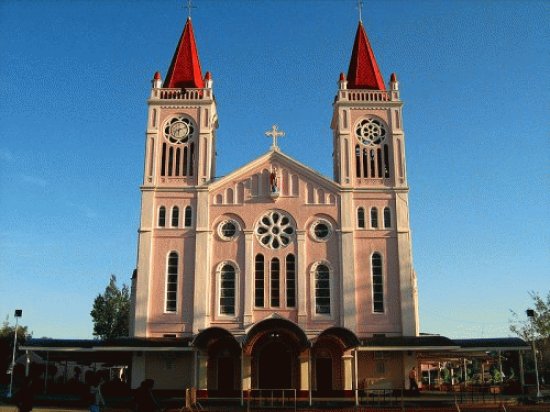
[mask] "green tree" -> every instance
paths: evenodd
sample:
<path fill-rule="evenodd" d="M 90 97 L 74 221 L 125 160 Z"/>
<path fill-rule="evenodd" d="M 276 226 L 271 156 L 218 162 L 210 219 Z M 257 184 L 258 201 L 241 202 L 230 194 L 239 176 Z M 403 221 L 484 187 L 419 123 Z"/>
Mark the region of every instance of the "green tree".
<path fill-rule="evenodd" d="M 119 288 L 116 283 L 116 275 L 111 275 L 109 283 L 103 294 L 98 294 L 94 301 L 92 310 L 90 313 L 92 317 L 94 325 L 93 335 L 102 339 L 109 339 L 119 337 L 124 337 L 129 335 L 129 320 L 130 294 L 128 286 L 124 284 Z"/>
<path fill-rule="evenodd" d="M 15 325 L 10 325 L 7 317 L 0 328 L 0 384 L 6 384 L 9 380 L 9 376 L 5 373 L 10 367 L 12 360 L 15 329 Z M 18 340 L 18 346 L 26 341 L 29 337 L 27 326 L 23 326 L 19 325 L 17 334 Z"/>
<path fill-rule="evenodd" d="M 550 290 L 544 298 L 539 293 L 531 291 L 529 294 L 533 301 L 534 316 L 530 317 L 524 315 L 520 317 L 516 312 L 512 311 L 512 318 L 510 321 L 510 330 L 528 342 L 534 342 L 536 347 L 537 357 L 539 364 L 539 368 L 543 377 L 550 380 Z"/>
<path fill-rule="evenodd" d="M 531 291 L 529 294 L 533 301 L 534 317 L 519 316 L 516 312 L 512 311 L 511 310 L 513 319 L 510 322 L 510 330 L 527 341 L 546 339 L 550 338 L 550 290 L 545 297 L 541 297 L 539 293 Z"/>

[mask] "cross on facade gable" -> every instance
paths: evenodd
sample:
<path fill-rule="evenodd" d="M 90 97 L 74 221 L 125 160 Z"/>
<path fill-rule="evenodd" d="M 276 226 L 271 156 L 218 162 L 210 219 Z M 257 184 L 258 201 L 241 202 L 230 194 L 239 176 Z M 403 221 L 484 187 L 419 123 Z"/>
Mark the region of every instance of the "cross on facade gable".
<path fill-rule="evenodd" d="M 278 130 L 278 126 L 277 125 L 273 125 L 271 131 L 267 131 L 266 130 L 265 135 L 272 138 L 273 139 L 273 143 L 271 147 L 272 149 L 276 150 L 278 149 L 277 140 L 278 137 L 284 137 L 286 132 Z"/>

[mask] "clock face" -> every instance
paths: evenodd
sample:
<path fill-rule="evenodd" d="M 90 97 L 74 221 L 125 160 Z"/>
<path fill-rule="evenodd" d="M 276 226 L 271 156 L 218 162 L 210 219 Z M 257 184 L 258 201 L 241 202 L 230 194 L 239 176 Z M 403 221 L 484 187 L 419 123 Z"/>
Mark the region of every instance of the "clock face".
<path fill-rule="evenodd" d="M 193 125 L 190 119 L 184 116 L 178 116 L 180 117 L 175 117 L 166 122 L 164 128 L 164 135 L 171 143 L 178 144 L 186 143 L 192 136 L 194 131 Z"/>
<path fill-rule="evenodd" d="M 379 144 L 385 140 L 386 136 L 386 130 L 382 122 L 376 119 L 369 118 L 363 120 L 358 123 L 355 130 L 357 139 L 364 145 L 374 145 Z"/>

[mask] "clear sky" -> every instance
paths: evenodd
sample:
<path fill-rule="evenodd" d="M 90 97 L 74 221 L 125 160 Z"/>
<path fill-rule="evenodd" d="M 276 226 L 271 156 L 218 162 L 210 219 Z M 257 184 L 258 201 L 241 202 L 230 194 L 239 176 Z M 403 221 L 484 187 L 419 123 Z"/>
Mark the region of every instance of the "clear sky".
<path fill-rule="evenodd" d="M 362 18 L 385 80 L 396 71 L 403 99 L 414 263 L 418 275 L 421 331 L 456 337 L 508 336 L 509 309 L 521 312 L 530 304 L 529 291 L 547 292 L 550 288 L 549 124 L 550 114 L 550 1 L 513 1 L 384 1 L 366 0 Z M 127 284 L 135 266 L 146 117 L 146 102 L 155 70 L 165 75 L 187 16 L 181 0 L 48 1 L 2 0 L 0 10 L 0 316 L 12 315 L 15 308 L 23 309 L 23 322 L 36 337 L 83 338 L 92 337 L 91 307 L 94 297 L 106 287 L 111 272 Z M 212 71 L 220 121 L 218 133 L 218 175 L 224 175 L 267 151 L 271 142 L 262 134 L 276 122 L 287 134 L 279 143 L 284 153 L 332 177 L 330 114 L 340 72 L 347 70 L 358 19 L 356 0 L 250 1 L 195 0 L 192 16 L 203 71 Z"/>

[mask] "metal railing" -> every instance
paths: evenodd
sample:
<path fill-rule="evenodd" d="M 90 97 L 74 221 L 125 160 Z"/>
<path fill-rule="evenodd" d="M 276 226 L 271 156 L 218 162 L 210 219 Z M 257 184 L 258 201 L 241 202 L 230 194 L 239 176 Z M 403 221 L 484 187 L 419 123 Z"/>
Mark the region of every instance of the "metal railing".
<path fill-rule="evenodd" d="M 276 411 L 281 410 L 289 410 L 296 411 L 296 389 L 252 389 L 248 391 L 247 407 L 247 411 L 261 410 L 268 409 L 272 409 Z"/>

